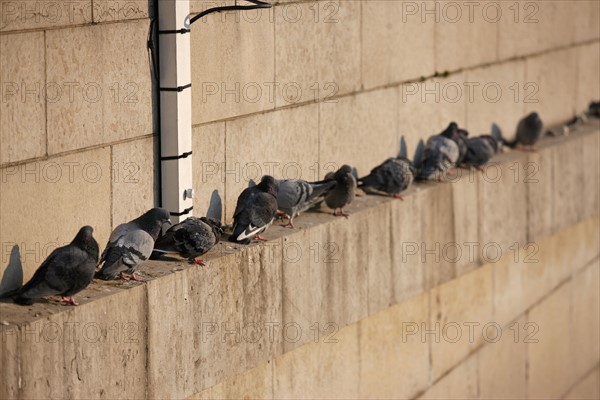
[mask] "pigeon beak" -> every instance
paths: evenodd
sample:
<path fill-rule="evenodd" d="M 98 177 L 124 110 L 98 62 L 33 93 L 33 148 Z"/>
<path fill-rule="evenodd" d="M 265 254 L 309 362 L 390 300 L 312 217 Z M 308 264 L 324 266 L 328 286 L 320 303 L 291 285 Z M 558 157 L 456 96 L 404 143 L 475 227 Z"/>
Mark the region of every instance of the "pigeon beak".
<path fill-rule="evenodd" d="M 166 222 L 168 225 L 172 226 L 172 221 L 169 219 L 167 219 Z"/>

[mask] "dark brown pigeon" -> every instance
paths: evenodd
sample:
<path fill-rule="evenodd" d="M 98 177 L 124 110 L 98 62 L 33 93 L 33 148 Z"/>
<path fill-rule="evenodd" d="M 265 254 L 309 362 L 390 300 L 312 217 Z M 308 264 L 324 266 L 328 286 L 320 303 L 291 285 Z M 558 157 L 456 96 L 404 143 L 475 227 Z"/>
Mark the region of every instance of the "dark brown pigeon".
<path fill-rule="evenodd" d="M 236 208 L 234 213 L 233 232 L 229 239 L 230 242 L 245 244 L 249 244 L 253 237 L 257 240 L 265 240 L 260 234 L 267 230 L 274 220 L 277 213 L 277 194 L 278 190 L 276 180 L 271 176 L 263 176 L 259 184 L 245 189 L 238 198 Z"/>
<path fill-rule="evenodd" d="M 522 146 L 524 151 L 535 151 L 535 146 L 541 135 L 543 127 L 542 120 L 536 112 L 532 112 L 521 120 L 519 122 L 515 139 L 511 141 L 505 141 L 505 145 L 511 148 L 515 148 L 519 144 Z"/>
<path fill-rule="evenodd" d="M 13 295 L 13 299 L 17 304 L 29 305 L 43 297 L 57 295 L 62 296 L 62 302 L 66 304 L 78 305 L 73 296 L 87 287 L 92 281 L 98 260 L 99 250 L 98 244 L 93 237 L 93 228 L 89 226 L 83 226 L 69 245 L 58 248 L 52 252 L 37 270 L 31 279 Z"/>
<path fill-rule="evenodd" d="M 333 215 L 336 216 L 343 216 L 347 218 L 349 215 L 343 211 L 343 208 L 351 204 L 354 199 L 357 185 L 356 179 L 353 173 L 353 169 L 348 165 L 343 165 L 339 170 L 334 173 L 329 172 L 326 176 L 326 179 L 335 179 L 336 185 L 325 197 L 325 202 L 328 207 L 334 210 Z"/>

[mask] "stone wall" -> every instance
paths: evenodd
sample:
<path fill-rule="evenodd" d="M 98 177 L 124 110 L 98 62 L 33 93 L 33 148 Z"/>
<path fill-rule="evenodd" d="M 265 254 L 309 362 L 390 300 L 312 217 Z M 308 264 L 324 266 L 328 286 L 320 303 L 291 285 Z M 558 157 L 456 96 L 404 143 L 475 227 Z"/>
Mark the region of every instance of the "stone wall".
<path fill-rule="evenodd" d="M 255 397 L 522 398 L 598 398 L 598 311 L 599 125 L 594 121 L 566 138 L 548 139 L 536 153 L 509 152 L 498 156 L 485 175 L 470 172 L 450 184 L 423 184 L 411 189 L 404 202 L 371 196 L 357 198 L 346 221 L 322 213 L 302 215 L 295 231 L 274 227 L 268 233 L 269 243 L 242 248 L 223 243 L 211 252 L 203 269 L 182 264 L 150 262 L 143 270 L 150 282 L 140 285 L 93 283 L 81 296 L 82 306 L 73 309 L 46 302 L 25 308 L 0 302 L 0 398 L 224 398 Z M 229 222 L 238 193 L 252 179 L 269 172 L 281 177 L 316 179 L 339 164 L 351 163 L 363 172 L 397 152 L 403 136 L 411 156 L 419 139 L 438 132 L 454 119 L 474 134 L 486 133 L 495 121 L 509 138 L 523 114 L 536 109 L 548 125 L 561 123 L 600 97 L 600 5 L 597 1 L 475 2 L 363 1 L 282 1 L 269 10 L 212 15 L 192 26 L 194 182 L 196 215 L 218 212 Z M 0 1 L 0 210 L 1 276 L 6 268 L 13 245 L 20 246 L 25 280 L 55 247 L 71 240 L 80 225 L 91 224 L 100 243 L 105 244 L 111 229 L 157 203 L 155 112 L 146 43 L 152 11 L 148 1 Z M 191 0 L 193 13 L 222 3 Z M 503 334 L 497 344 L 482 335 L 486 323 L 491 337 L 498 326 Z M 468 323 L 477 323 L 475 340 L 467 340 Z M 461 339 L 453 343 L 457 324 L 462 330 Z M 437 321 L 441 328 L 439 341 L 434 340 Z"/>

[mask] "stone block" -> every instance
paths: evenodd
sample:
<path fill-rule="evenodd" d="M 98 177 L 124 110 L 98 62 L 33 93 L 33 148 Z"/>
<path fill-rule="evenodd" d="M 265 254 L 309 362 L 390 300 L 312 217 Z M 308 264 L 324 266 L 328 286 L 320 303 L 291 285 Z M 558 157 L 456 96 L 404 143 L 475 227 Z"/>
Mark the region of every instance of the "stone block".
<path fill-rule="evenodd" d="M 430 18 L 423 21 L 421 14 L 424 8 L 432 8 L 434 3 L 414 3 L 379 1 L 364 1 L 362 5 L 362 76 L 364 88 L 370 88 L 434 75 L 434 19 Z"/>
<path fill-rule="evenodd" d="M 527 393 L 530 398 L 556 398 L 562 395 L 570 386 L 575 378 L 572 366 L 572 355 L 570 349 L 571 340 L 570 311 L 570 296 L 572 283 L 566 283 L 529 311 L 527 321 L 531 324 L 528 330 L 527 358 L 529 367 L 528 372 Z"/>
<path fill-rule="evenodd" d="M 149 137 L 112 146 L 112 213 L 113 229 L 120 224 L 136 218 L 155 206 L 155 184 L 156 168 L 153 155 L 155 154 L 155 141 L 154 137 Z"/>
<path fill-rule="evenodd" d="M 53 83 L 48 89 L 48 153 L 53 154 L 145 135 L 152 133 L 152 99 L 151 76 L 148 70 L 148 58 L 146 46 L 148 27 L 148 21 L 140 20 L 114 24 L 86 26 L 48 31 L 46 35 L 47 81 Z"/>
<path fill-rule="evenodd" d="M 192 104 L 193 110 L 192 117 L 193 125 L 211 121 L 224 119 L 274 108 L 273 83 L 275 79 L 274 25 L 270 17 L 270 9 L 257 11 L 220 13 L 210 15 L 195 23 L 191 32 Z"/>
<path fill-rule="evenodd" d="M 600 280 L 599 276 L 600 268 L 600 259 L 597 259 L 584 269 L 574 274 L 572 284 L 572 311 L 571 315 L 572 327 L 572 343 L 573 363 L 572 367 L 575 376 L 580 376 L 585 374 L 595 365 L 600 361 L 600 348 L 598 338 L 600 334 Z"/>
<path fill-rule="evenodd" d="M 437 11 L 435 29 L 435 68 L 437 72 L 454 71 L 495 61 L 497 57 L 497 25 L 496 18 L 487 17 L 485 10 L 480 4 L 474 3 L 477 7 L 470 8 L 463 3 L 455 3 L 433 2 Z M 465 40 L 469 41 L 472 45 L 464 46 Z M 492 10 L 490 14 L 496 12 Z"/>
<path fill-rule="evenodd" d="M 76 25 L 91 23 L 93 14 L 92 9 L 92 0 L 76 0 L 65 2 L 58 2 L 51 0 L 44 0 L 33 2 L 10 0 L 0 0 L 0 32 L 16 31 L 23 30 L 39 30 L 47 28 Z"/>
<path fill-rule="evenodd" d="M 471 356 L 457 366 L 437 382 L 422 395 L 417 399 L 422 400 L 429 400 L 438 399 L 442 400 L 455 399 L 474 399 L 478 398 L 477 392 L 478 388 L 477 375 L 477 356 Z"/>
<path fill-rule="evenodd" d="M 523 326 L 527 321 L 522 317 L 516 321 L 517 325 L 510 325 L 506 327 L 489 328 L 487 343 L 477 352 L 478 366 L 479 398 L 492 399 L 522 399 L 527 398 L 526 391 L 526 344 L 523 340 Z"/>
<path fill-rule="evenodd" d="M 0 164 L 44 156 L 46 152 L 46 94 L 44 32 L 31 32 L 11 35 L 1 35 L 0 40 L 0 54 L 10 54 L 11 56 L 3 56 L 0 62 L 0 80 L 2 84 L 2 97 L 0 107 L 0 118 L 3 122 L 0 126 Z M 27 4 L 36 4 L 32 2 L 1 2 L 0 7 L 5 7 L 10 4 L 19 8 Z"/>
<path fill-rule="evenodd" d="M 312 398 L 346 399 L 359 397 L 359 384 L 360 370 L 358 332 L 358 325 L 354 324 L 341 329 L 332 337 L 328 337 L 326 342 L 322 340 L 299 348 L 276 359 L 274 363 L 274 385 L 273 398 L 282 399 L 292 399 L 301 397 Z"/>
<path fill-rule="evenodd" d="M 429 378 L 429 354 L 428 343 L 422 340 L 421 329 L 426 323 L 428 312 L 428 293 L 424 293 L 369 317 L 359 322 L 359 334 L 361 359 L 360 366 L 360 398 L 392 399 L 403 398 L 412 398 L 422 391 L 427 387 Z"/>
<path fill-rule="evenodd" d="M 275 80 L 278 86 L 275 90 L 277 108 L 301 102 L 318 100 L 359 90 L 361 82 L 361 50 L 359 45 L 361 32 L 361 2 L 332 1 L 292 4 L 275 7 L 275 58 L 276 74 Z"/>
<path fill-rule="evenodd" d="M 455 366 L 483 342 L 486 324 L 493 322 L 492 271 L 491 266 L 486 266 L 432 289 L 430 299 L 431 305 L 429 333 L 425 336 L 431 347 L 431 378 L 434 382 Z"/>

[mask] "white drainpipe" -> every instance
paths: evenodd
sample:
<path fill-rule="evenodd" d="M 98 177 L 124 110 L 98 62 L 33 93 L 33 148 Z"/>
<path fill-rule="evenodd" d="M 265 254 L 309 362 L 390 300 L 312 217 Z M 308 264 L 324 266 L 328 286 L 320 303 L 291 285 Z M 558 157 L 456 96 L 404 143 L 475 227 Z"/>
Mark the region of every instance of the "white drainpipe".
<path fill-rule="evenodd" d="M 160 86 L 161 169 L 162 207 L 171 212 L 173 223 L 179 222 L 192 214 L 193 200 L 193 188 L 192 141 L 192 101 L 191 78 L 190 36 L 189 27 L 185 28 L 189 14 L 189 0 L 158 0 L 158 9 Z"/>

